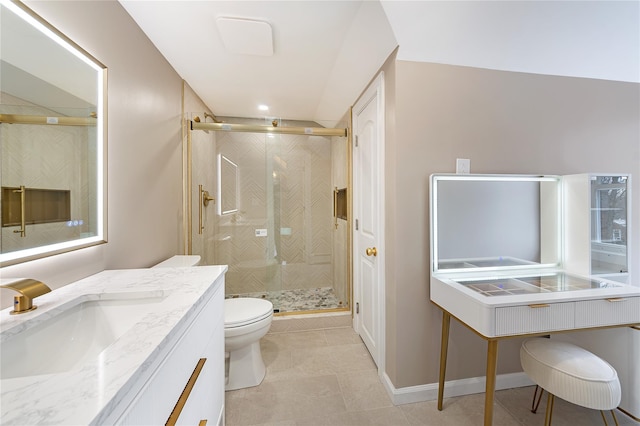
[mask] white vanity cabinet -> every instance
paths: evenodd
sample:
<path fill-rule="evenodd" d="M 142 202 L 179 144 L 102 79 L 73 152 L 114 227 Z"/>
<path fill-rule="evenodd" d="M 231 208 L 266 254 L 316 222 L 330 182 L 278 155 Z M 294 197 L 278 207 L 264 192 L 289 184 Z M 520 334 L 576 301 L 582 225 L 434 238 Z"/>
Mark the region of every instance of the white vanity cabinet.
<path fill-rule="evenodd" d="M 2 365 L 0 369 L 0 424 L 5 425 L 154 425 L 170 424 L 210 425 L 224 424 L 224 284 L 227 265 L 130 269 L 104 271 L 57 289 L 38 298 L 38 309 L 26 315 L 10 315 L 9 309 L 0 311 L 0 341 Z M 57 364 L 42 374 L 40 358 L 27 358 L 19 363 L 13 358 L 5 356 L 8 341 L 21 343 L 28 340 L 32 353 L 39 353 L 47 366 L 48 358 L 55 355 Z M 62 332 L 67 341 L 75 340 L 77 344 L 72 351 L 55 352 L 57 346 L 68 347 L 60 341 Z M 39 339 L 33 340 L 24 331 L 39 331 Z M 179 400 L 180 416 L 170 417 Z M 188 383 L 189 398 L 180 398 Z M 200 363 L 202 367 L 195 380 L 194 370 Z"/>
<path fill-rule="evenodd" d="M 185 324 L 166 355 L 146 382 L 133 398 L 129 405 L 114 423 L 120 425 L 155 425 L 166 424 L 170 416 L 176 422 L 167 424 L 203 425 L 220 425 L 224 424 L 224 285 L 219 285 L 211 298 L 201 309 L 190 324 Z M 187 399 L 183 396 L 184 405 L 177 419 L 172 414 L 175 407 L 180 405 L 181 396 L 187 389 L 191 379 L 192 388 Z M 198 364 L 202 362 L 202 368 L 197 375 Z"/>

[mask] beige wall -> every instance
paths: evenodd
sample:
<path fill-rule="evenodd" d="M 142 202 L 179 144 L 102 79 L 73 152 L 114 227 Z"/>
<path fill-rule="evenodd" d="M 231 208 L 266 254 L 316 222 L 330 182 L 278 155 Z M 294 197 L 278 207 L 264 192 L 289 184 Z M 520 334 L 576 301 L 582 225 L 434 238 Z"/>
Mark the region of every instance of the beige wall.
<path fill-rule="evenodd" d="M 1 269 L 2 277 L 25 276 L 40 279 L 55 288 L 104 269 L 144 267 L 149 266 L 181 251 L 183 245 L 182 220 L 182 152 L 180 119 L 181 112 L 182 80 L 116 1 L 29 1 L 25 3 L 108 67 L 108 244 Z"/>
<path fill-rule="evenodd" d="M 387 360 L 386 371 L 396 388 L 437 382 L 441 312 L 429 302 L 429 222 L 428 181 L 430 174 L 438 172 L 455 172 L 455 158 L 470 158 L 472 173 L 511 173 L 566 174 L 586 172 L 632 173 L 633 191 L 632 246 L 640 249 L 640 90 L 639 84 L 506 72 L 446 65 L 398 61 L 385 64 L 387 105 L 386 175 L 387 217 L 386 232 L 388 260 L 386 279 L 387 326 L 386 331 Z M 449 344 L 448 380 L 484 375 L 486 346 L 480 338 L 454 321 Z M 499 352 L 499 373 L 520 371 L 518 351 L 521 340 L 501 342 Z M 631 270 L 636 282 L 640 277 L 640 264 L 636 249 Z"/>

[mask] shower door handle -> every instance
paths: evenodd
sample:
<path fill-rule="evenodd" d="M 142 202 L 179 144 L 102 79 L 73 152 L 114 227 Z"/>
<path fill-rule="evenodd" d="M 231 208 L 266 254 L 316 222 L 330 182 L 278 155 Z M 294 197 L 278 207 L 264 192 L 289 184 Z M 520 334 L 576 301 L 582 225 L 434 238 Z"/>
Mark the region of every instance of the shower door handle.
<path fill-rule="evenodd" d="M 208 206 L 210 201 L 213 201 L 215 204 L 215 198 L 210 196 L 208 191 L 204 190 L 202 184 L 198 185 L 199 191 L 199 219 L 198 234 L 202 234 L 204 229 L 203 220 L 203 205 L 204 207 Z"/>

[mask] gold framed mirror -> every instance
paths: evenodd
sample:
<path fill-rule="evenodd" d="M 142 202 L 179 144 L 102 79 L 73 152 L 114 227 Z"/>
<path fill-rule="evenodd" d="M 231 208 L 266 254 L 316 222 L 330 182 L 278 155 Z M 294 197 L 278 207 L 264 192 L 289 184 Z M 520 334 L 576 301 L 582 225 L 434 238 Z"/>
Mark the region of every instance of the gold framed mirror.
<path fill-rule="evenodd" d="M 0 0 L 0 148 L 2 155 L 0 179 L 1 228 L 0 245 L 0 266 L 6 266 L 106 242 L 106 188 L 107 70 L 104 65 L 19 1 Z"/>

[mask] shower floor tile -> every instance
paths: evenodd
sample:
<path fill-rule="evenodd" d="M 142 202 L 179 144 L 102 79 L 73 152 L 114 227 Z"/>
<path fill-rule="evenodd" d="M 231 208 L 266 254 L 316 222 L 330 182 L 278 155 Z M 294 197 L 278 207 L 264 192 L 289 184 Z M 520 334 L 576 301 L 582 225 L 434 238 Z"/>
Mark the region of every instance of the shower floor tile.
<path fill-rule="evenodd" d="M 275 310 L 279 309 L 279 312 L 292 312 L 303 311 L 332 309 L 344 307 L 342 303 L 337 300 L 332 287 L 321 287 L 323 288 L 307 289 L 283 290 L 237 294 L 227 294 L 225 298 L 244 297 L 248 297 L 263 298 L 269 300 L 273 303 Z"/>

